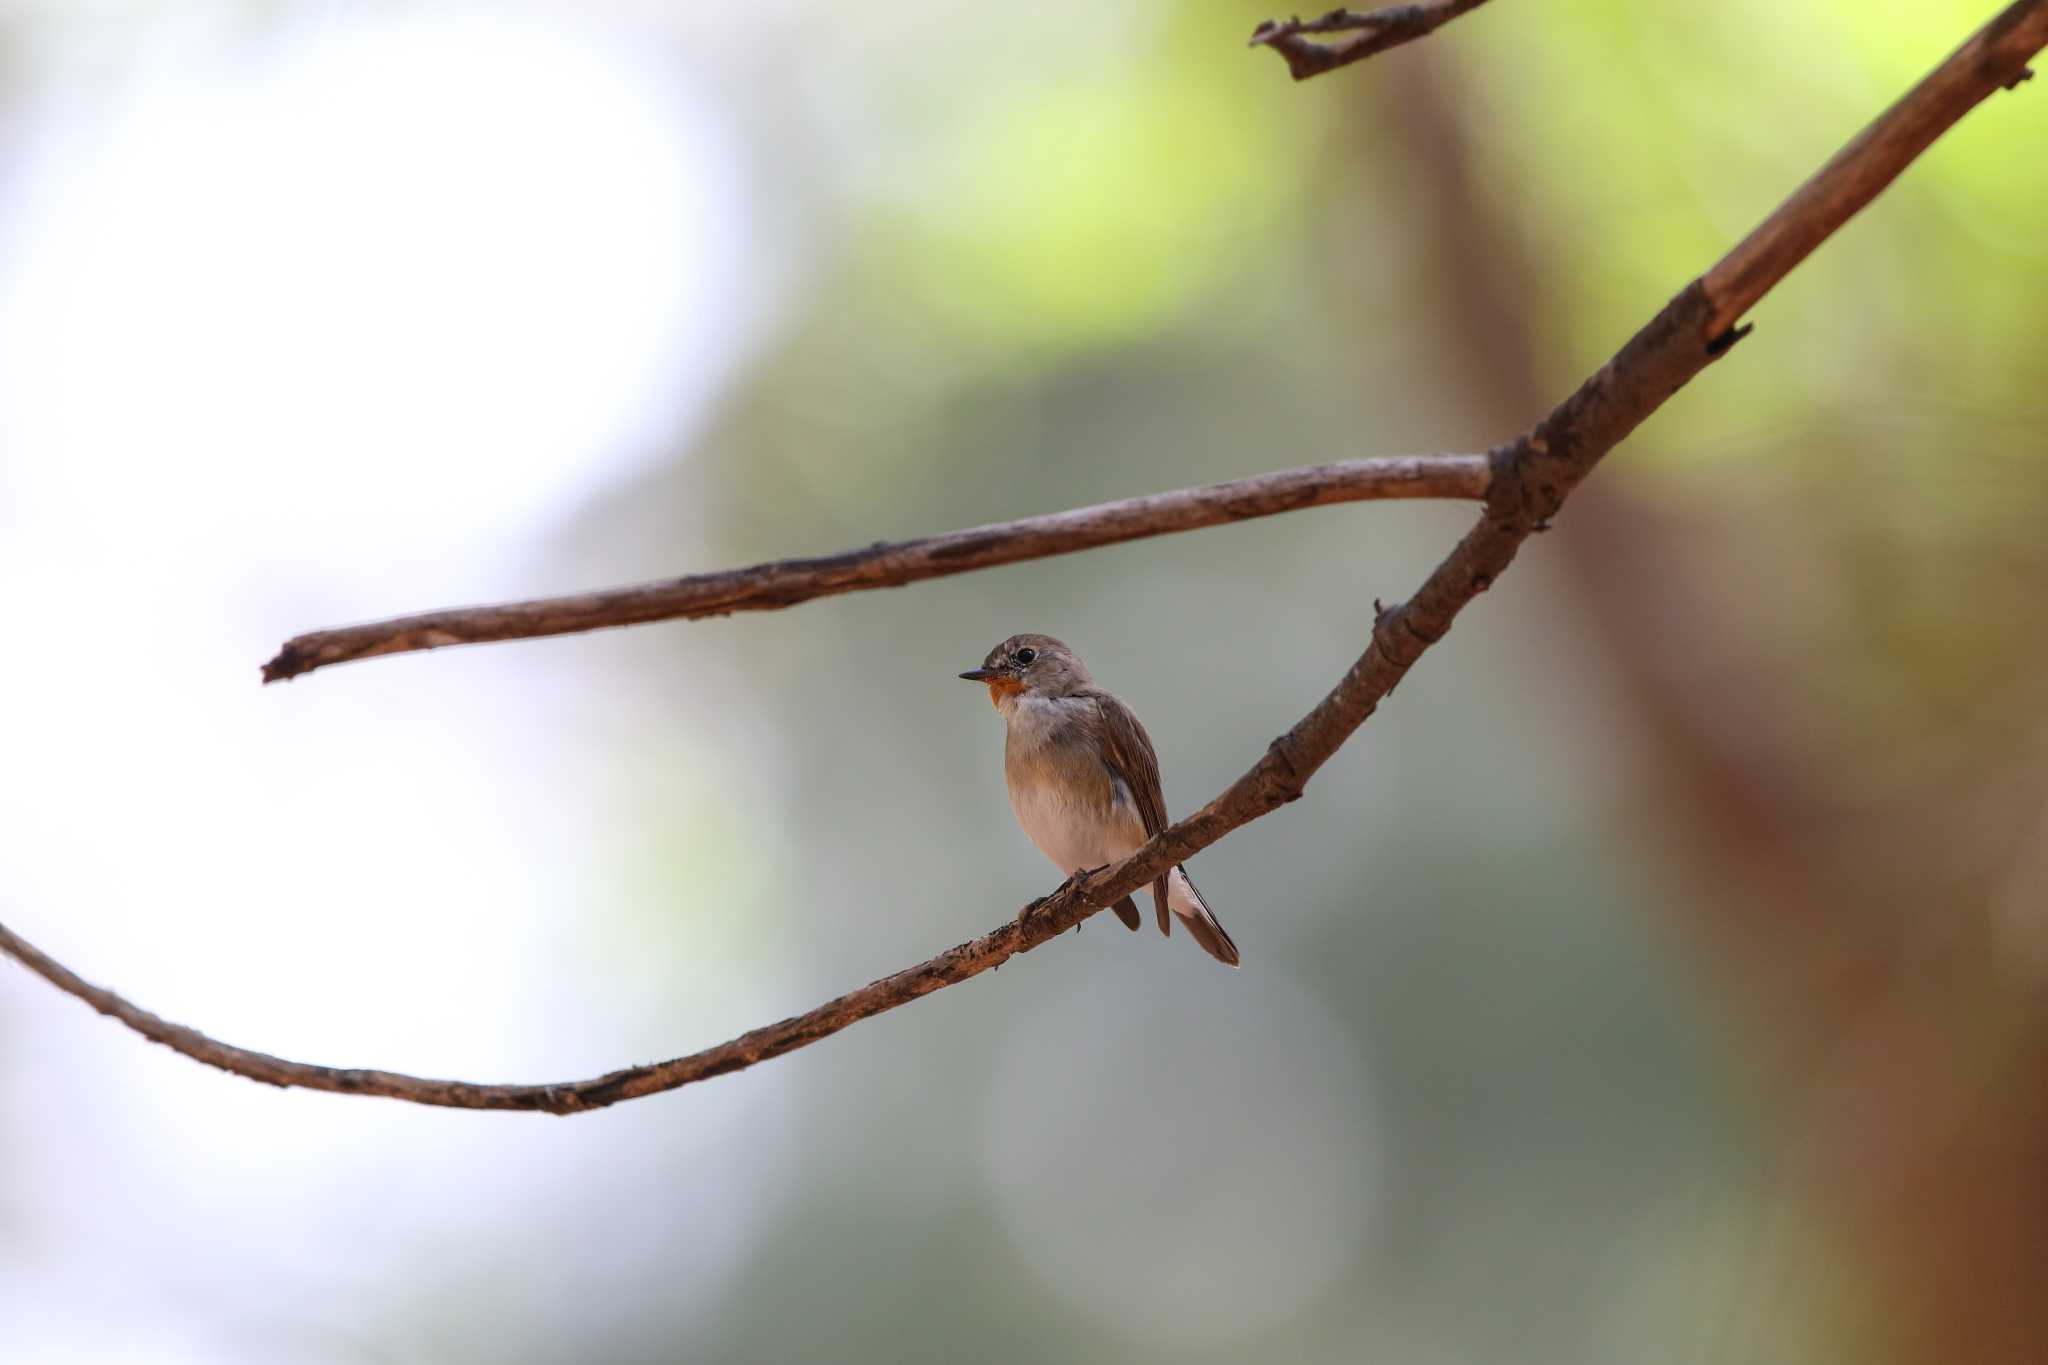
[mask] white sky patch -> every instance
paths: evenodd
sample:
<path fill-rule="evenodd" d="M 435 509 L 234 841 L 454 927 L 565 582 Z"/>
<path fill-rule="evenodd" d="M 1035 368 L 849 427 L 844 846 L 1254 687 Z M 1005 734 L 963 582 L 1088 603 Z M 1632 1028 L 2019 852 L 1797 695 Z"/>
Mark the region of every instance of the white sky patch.
<path fill-rule="evenodd" d="M 0 917 L 86 974 L 222 1037 L 307 1059 L 491 1079 L 554 1079 L 619 1065 L 615 1035 L 645 1007 L 560 973 L 562 939 L 611 878 L 592 876 L 614 773 L 575 747 L 591 728 L 561 723 L 602 681 L 501 653 L 451 654 L 258 691 L 256 665 L 289 632 L 386 611 L 502 594 L 554 522 L 645 460 L 670 454 L 734 363 L 752 302 L 741 287 L 747 206 L 734 152 L 688 88 L 624 38 L 485 11 L 437 7 L 423 15 L 340 10 L 301 30 L 123 30 L 13 113 L 22 127 L 0 203 L 0 604 L 7 620 L 0 730 Z M 382 1292 L 509 1217 L 521 1231 L 576 1228 L 614 1173 L 643 1181 L 685 1151 L 747 1149 L 714 1184 L 671 1192 L 688 1244 L 662 1219 L 622 1220 L 581 1252 L 588 1274 L 640 1263 L 656 1241 L 690 1295 L 715 1296 L 772 1207 L 776 1083 L 710 1092 L 651 1136 L 629 1126 L 426 1115 L 382 1102 L 289 1095 L 206 1076 L 46 990 L 0 1000 L 10 1065 L 0 1117 L 65 1106 L 69 1122 L 23 1127 L 12 1183 L 33 1260 L 81 1268 L 45 1284 L 14 1324 L 44 1340 L 91 1304 L 103 1340 L 126 1340 L 130 1316 L 229 1360 L 205 1314 L 240 1314 L 225 1286 L 288 1279 L 287 1297 Z M 708 1043 L 773 1012 L 772 983 L 737 983 L 722 997 L 677 1006 Z M 222 1207 L 261 1211 L 240 1227 L 220 1223 Z"/>
<path fill-rule="evenodd" d="M 32 500 L 118 473 L 130 497 L 186 493 L 210 478 L 235 477 L 242 497 L 180 500 L 181 511 L 298 549 L 327 537 L 459 536 L 523 526 L 561 503 L 564 476 L 583 486 L 609 476 L 637 444 L 672 433 L 677 397 L 701 398 L 704 352 L 732 327 L 738 242 L 736 166 L 701 111 L 622 51 L 576 34 L 445 9 L 423 15 L 331 22 L 258 52 L 218 48 L 150 63 L 119 104 L 55 128 L 41 141 L 7 236 L 0 414 L 11 450 L 34 453 Z"/>

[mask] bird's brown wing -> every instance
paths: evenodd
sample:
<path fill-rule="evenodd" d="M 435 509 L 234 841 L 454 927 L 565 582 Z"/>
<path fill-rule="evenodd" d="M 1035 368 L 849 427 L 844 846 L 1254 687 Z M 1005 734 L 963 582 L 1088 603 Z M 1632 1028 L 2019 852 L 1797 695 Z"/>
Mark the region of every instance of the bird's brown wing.
<path fill-rule="evenodd" d="M 1099 689 L 1094 692 L 1102 725 L 1103 738 L 1102 753 L 1113 777 L 1120 779 L 1132 794 L 1148 840 L 1168 825 L 1157 756 L 1146 732 L 1132 711 L 1113 695 Z M 1166 880 L 1163 876 L 1152 885 L 1159 926 L 1163 935 L 1171 936 Z"/>

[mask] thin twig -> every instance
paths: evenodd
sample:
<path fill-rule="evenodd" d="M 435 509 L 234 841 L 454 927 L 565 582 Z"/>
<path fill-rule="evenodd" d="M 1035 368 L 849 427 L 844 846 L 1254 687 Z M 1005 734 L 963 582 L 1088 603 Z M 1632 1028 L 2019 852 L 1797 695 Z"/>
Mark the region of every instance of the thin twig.
<path fill-rule="evenodd" d="M 1372 499 L 1483 499 L 1488 471 L 1483 455 L 1430 455 L 1354 459 L 1128 499 L 824 556 L 790 559 L 583 594 L 439 611 L 299 635 L 262 668 L 265 683 L 289 679 L 337 662 L 454 645 L 539 637 L 626 625 L 782 608 L 823 596 L 903 585 L 931 578 L 1314 507 Z"/>
<path fill-rule="evenodd" d="M 1254 32 L 1249 45 L 1268 46 L 1283 57 L 1294 80 L 1300 81 L 1365 59 L 1389 49 L 1427 36 L 1452 20 L 1480 6 L 1486 0 L 1423 0 L 1368 12 L 1334 9 L 1313 20 L 1264 21 Z M 1358 31 L 1358 36 L 1336 43 L 1318 43 L 1304 35 Z"/>
<path fill-rule="evenodd" d="M 1239 827 L 1300 796 L 1308 780 L 1369 716 L 1425 651 L 1449 630 L 1459 612 L 1498 578 L 1527 538 L 1546 526 L 1570 492 L 1605 454 L 1744 333 L 1729 326 L 1731 302 L 1751 303 L 1871 197 L 1839 192 L 1830 182 L 1883 186 L 1933 140 L 1888 135 L 1887 126 L 1942 130 L 2000 87 L 2016 84 L 2027 60 L 2048 44 L 2048 0 L 2020 0 L 1998 16 L 1779 209 L 1735 253 L 1679 293 L 1603 367 L 1529 432 L 1492 452 L 1485 514 L 1407 602 L 1379 613 L 1368 647 L 1326 697 L 1213 802 L 1157 835 L 1130 857 L 1056 893 L 1022 920 L 814 1009 L 688 1057 L 558 1085 L 485 1085 L 307 1065 L 233 1047 L 157 1017 L 87 982 L 0 926 L 0 948 L 63 990 L 152 1039 L 210 1065 L 271 1084 L 375 1095 L 451 1107 L 579 1113 L 735 1071 L 812 1043 L 856 1021 L 979 973 L 1072 927 Z M 1758 239 L 1791 244 L 1773 256 L 1781 264 L 1759 285 L 1747 271 L 1728 268 Z"/>

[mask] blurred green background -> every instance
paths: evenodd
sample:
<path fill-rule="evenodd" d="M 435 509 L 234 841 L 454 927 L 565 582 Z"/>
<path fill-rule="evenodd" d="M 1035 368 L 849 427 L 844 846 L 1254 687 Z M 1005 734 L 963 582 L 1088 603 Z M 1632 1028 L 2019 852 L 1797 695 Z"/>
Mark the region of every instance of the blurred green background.
<path fill-rule="evenodd" d="M 181 1021 L 287 1056 L 486 1079 L 550 1079 L 695 1049 L 916 961 L 994 924 L 1056 881 L 1016 829 L 1001 790 L 999 720 L 953 676 L 1014 630 L 1057 633 L 1146 719 L 1175 815 L 1207 801 L 1322 694 L 1473 514 L 1409 502 L 1315 511 L 741 618 L 374 662 L 259 693 L 254 669 L 284 634 L 341 621 L 830 550 L 1337 457 L 1483 449 L 1528 425 L 1990 12 L 1987 5 L 1497 3 L 1412 46 L 1298 87 L 1243 39 L 1267 12 L 1219 2 L 962 10 L 928 4 L 472 8 L 399 3 L 20 7 L 0 27 L 11 384 L 0 396 L 0 598 L 15 616 L 3 917 L 78 969 Z M 1945 1314 L 1997 1317 L 1915 1257 L 2020 1284 L 2046 1268 L 2005 1211 L 2030 1204 L 2048 889 L 2048 450 L 2048 105 L 2036 85 L 1990 100 L 1756 310 L 1757 334 L 1656 415 L 1294 804 L 1200 856 L 1192 869 L 1245 954 L 1241 973 L 1109 921 L 763 1069 L 566 1123 L 267 1092 L 157 1053 L 15 971 L 0 981 L 0 1358 L 27 1360 L 1822 1362 L 1920 1357 Z"/>

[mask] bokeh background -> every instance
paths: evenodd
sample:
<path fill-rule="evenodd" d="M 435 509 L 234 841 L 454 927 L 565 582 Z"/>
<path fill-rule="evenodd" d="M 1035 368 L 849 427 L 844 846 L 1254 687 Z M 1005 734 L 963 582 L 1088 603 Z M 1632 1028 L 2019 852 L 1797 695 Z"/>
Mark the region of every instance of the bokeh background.
<path fill-rule="evenodd" d="M 215 1035 L 296 1058 L 486 1080 L 566 1079 L 715 1043 L 984 931 L 1056 880 L 1016 831 L 1001 790 L 998 718 L 951 675 L 1021 628 L 1063 635 L 1149 722 L 1175 814 L 1206 801 L 1318 697 L 1473 514 L 1412 502 L 1327 509 L 743 618 L 376 661 L 261 690 L 257 666 L 307 628 L 849 546 L 1335 457 L 1484 447 L 1523 428 L 1991 11 L 1991 5 L 1500 3 L 1415 46 L 1300 87 L 1243 39 L 1267 10 L 1235 3 L 286 4 L 12 4 L 0 40 L 0 918 L 90 978 Z M 1757 332 L 1626 445 L 1309 789 L 1193 865 L 1245 954 L 1241 973 L 1102 917 L 1025 959 L 755 1071 L 570 1121 L 271 1091 L 168 1055 L 0 963 L 0 1358 L 12 1362 L 1034 1361 L 1763 1362 L 2029 1358 L 2048 1203 L 2048 596 L 2048 94 L 1996 96 L 1760 307 Z"/>

